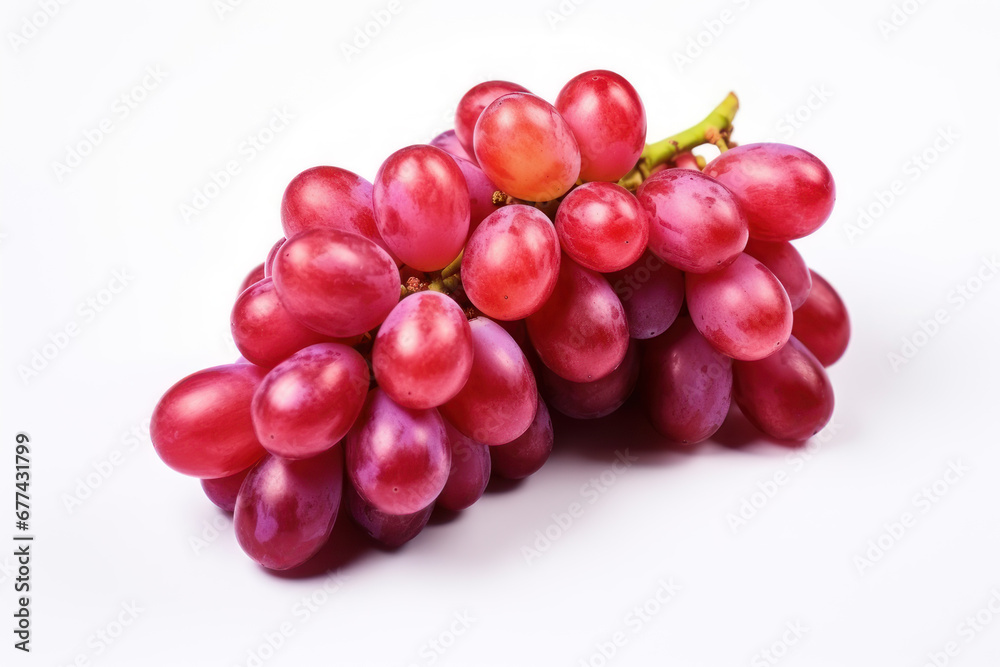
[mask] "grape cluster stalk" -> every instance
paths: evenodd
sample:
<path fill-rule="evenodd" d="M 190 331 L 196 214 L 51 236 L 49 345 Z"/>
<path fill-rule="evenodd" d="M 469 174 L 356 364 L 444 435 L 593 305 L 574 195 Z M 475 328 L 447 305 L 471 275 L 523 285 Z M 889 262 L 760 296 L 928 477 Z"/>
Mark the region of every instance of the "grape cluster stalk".
<path fill-rule="evenodd" d="M 736 409 L 767 437 L 791 441 L 807 440 L 831 419 L 835 397 L 825 368 L 843 356 L 851 333 L 845 304 L 831 285 L 807 265 L 791 242 L 813 232 L 829 218 L 835 199 L 834 179 L 822 161 L 800 148 L 772 143 L 737 145 L 731 139 L 738 100 L 732 93 L 701 122 L 665 140 L 646 145 L 646 110 L 633 85 L 616 73 L 596 69 L 570 79 L 552 104 L 515 83 L 489 80 L 472 88 L 458 101 L 454 128 L 423 144 L 401 148 L 386 159 L 371 182 L 343 168 L 317 165 L 292 178 L 280 203 L 281 236 L 244 280 L 231 313 L 231 328 L 241 359 L 193 373 L 169 388 L 155 408 L 151 428 L 153 446 L 169 468 L 200 479 L 208 499 L 234 515 L 234 531 L 245 554 L 267 569 L 284 570 L 303 564 L 325 546 L 337 521 L 353 521 L 377 543 L 394 549 L 420 534 L 435 507 L 456 513 L 478 502 L 492 477 L 522 479 L 540 470 L 554 448 L 551 408 L 573 419 L 600 419 L 618 410 L 634 394 L 654 429 L 683 447 L 709 439 Z M 691 151 L 705 144 L 719 148 L 711 162 Z"/>

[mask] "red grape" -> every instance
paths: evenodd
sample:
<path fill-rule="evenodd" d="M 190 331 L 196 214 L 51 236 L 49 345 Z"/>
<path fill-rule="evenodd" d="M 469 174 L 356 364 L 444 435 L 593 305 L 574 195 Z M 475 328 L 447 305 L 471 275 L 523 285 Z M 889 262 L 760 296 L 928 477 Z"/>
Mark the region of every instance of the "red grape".
<path fill-rule="evenodd" d="M 747 244 L 745 252 L 768 268 L 781 283 L 789 297 L 790 303 L 793 311 L 797 310 L 807 299 L 812 285 L 809 271 L 802 257 L 789 241 L 772 242 L 750 239 Z"/>
<path fill-rule="evenodd" d="M 430 505 L 444 486 L 449 475 L 451 453 L 443 420 L 436 409 L 416 410 L 399 406 L 379 387 L 370 392 L 362 412 L 347 436 L 347 469 L 352 483 L 365 500 L 381 511 L 390 514 L 412 514 Z"/>
<path fill-rule="evenodd" d="M 252 269 L 246 276 L 242 282 L 239 289 L 238 294 L 242 294 L 246 289 L 264 279 L 266 275 L 266 264 L 260 264 Z"/>
<path fill-rule="evenodd" d="M 469 191 L 470 203 L 470 219 L 469 232 L 470 236 L 487 216 L 498 210 L 498 206 L 493 203 L 493 195 L 498 189 L 477 165 L 467 160 L 456 158 L 456 162 L 463 174 Z"/>
<path fill-rule="evenodd" d="M 466 160 L 475 163 L 474 157 L 463 147 L 454 130 L 448 130 L 438 135 L 427 143 L 443 150 L 454 157 Z"/>
<path fill-rule="evenodd" d="M 640 360 L 636 342 L 632 340 L 622 363 L 608 375 L 596 381 L 581 383 L 571 382 L 560 377 L 543 365 L 539 380 L 542 392 L 547 402 L 556 410 L 572 418 L 579 419 L 595 419 L 609 415 L 623 405 L 633 391 L 640 372 Z"/>
<path fill-rule="evenodd" d="M 541 468 L 547 460 L 552 450 L 554 442 L 554 434 L 550 414 L 544 401 L 539 396 L 534 419 L 527 430 L 520 436 L 511 442 L 489 448 L 493 473 L 508 479 L 521 479 L 529 476 Z"/>
<path fill-rule="evenodd" d="M 272 278 L 266 278 L 243 292 L 237 300 L 231 314 L 231 331 L 237 348 L 248 361 L 267 368 L 271 368 L 304 347 L 329 340 L 329 338 L 302 325 L 280 302 Z"/>
<path fill-rule="evenodd" d="M 488 81 L 476 85 L 463 96 L 458 105 L 455 117 L 455 135 L 459 142 L 470 155 L 474 155 L 473 141 L 474 129 L 479 118 L 485 108 L 500 96 L 517 92 L 526 93 L 530 91 L 517 84 L 505 81 Z"/>
<path fill-rule="evenodd" d="M 171 468 L 184 474 L 202 478 L 216 478 L 229 476 L 248 468 L 265 454 L 254 433 L 250 407 L 253 394 L 268 371 L 251 364 L 230 364 L 205 369 L 187 376 L 168 389 L 154 409 L 150 427 L 151 439 L 158 455 Z"/>
<path fill-rule="evenodd" d="M 536 312 L 551 295 L 557 281 L 560 262 L 559 241 L 555 230 L 546 216 L 534 207 L 522 205 L 510 205 L 497 210 L 485 219 L 469 240 L 462 260 L 461 275 L 464 289 L 471 302 L 487 316 L 503 320 L 518 320 Z"/>
<path fill-rule="evenodd" d="M 449 297 L 437 292 L 425 291 L 406 297 L 394 308 L 380 328 L 374 344 L 372 359 L 373 370 L 379 386 L 397 403 L 405 407 L 423 409 L 439 406 L 454 397 L 465 384 L 470 374 L 473 362 L 472 334 L 464 313 L 459 305 Z"/>
<path fill-rule="evenodd" d="M 268 569 L 283 570 L 302 564 L 315 554 L 328 539 L 333 528 L 341 502 L 343 473 L 343 453 L 341 447 L 335 447 L 311 459 L 289 460 L 269 455 L 252 469 L 240 489 L 234 513 L 234 525 L 237 539 L 241 547 L 255 561 Z"/>
<path fill-rule="evenodd" d="M 792 326 L 792 311 L 789 299 L 778 279 L 760 261 L 741 253 L 734 262 L 722 270 L 709 274 L 686 274 L 686 294 L 689 311 L 697 329 L 716 349 L 735 359 L 750 360 L 760 359 L 772 354 L 787 342 Z"/>
<path fill-rule="evenodd" d="M 758 143 L 739 146 L 725 152 L 706 166 L 704 173 L 725 185 L 735 196 L 747 217 L 751 237 L 768 241 L 788 241 L 808 235 L 821 226 L 830 215 L 835 201 L 835 186 L 832 176 L 826 166 L 815 156 L 799 148 L 778 143 Z"/>
<path fill-rule="evenodd" d="M 433 511 L 434 503 L 411 514 L 391 514 L 383 512 L 363 498 L 348 481 L 345 485 L 344 491 L 346 504 L 353 520 L 372 539 L 387 548 L 396 549 L 417 536 L 426 525 Z"/>
<path fill-rule="evenodd" d="M 446 420 L 445 425 L 451 448 L 451 467 L 448 479 L 436 501 L 436 505 L 445 509 L 455 511 L 463 510 L 475 503 L 484 493 L 491 474 L 491 460 L 488 445 L 477 442 L 463 434 Z"/>
<path fill-rule="evenodd" d="M 607 272 L 621 270 L 637 261 L 646 248 L 649 232 L 649 225 L 644 212 L 635 197 L 623 187 L 613 183 L 595 182 L 584 184 L 570 192 L 559 205 L 555 220 L 555 226 L 563 250 L 579 264 L 594 271 Z"/>
<path fill-rule="evenodd" d="M 848 345 L 850 337 L 850 321 L 846 307 L 840 296 L 824 278 L 814 271 L 810 271 L 812 282 L 812 289 L 803 305 L 793 314 L 792 335 L 813 353 L 823 366 L 830 366 L 842 356 Z"/>
<path fill-rule="evenodd" d="M 814 355 L 793 336 L 787 345 L 770 357 L 756 361 L 736 361 L 733 365 L 733 398 L 748 420 L 763 432 L 777 439 L 801 441 L 807 439 L 823 428 L 832 416 L 834 401 L 832 386 L 823 367 Z"/>
<path fill-rule="evenodd" d="M 247 469 L 226 477 L 200 480 L 204 493 L 217 507 L 229 513 L 233 513 L 236 505 L 237 496 L 244 480 L 252 468 Z"/>
<path fill-rule="evenodd" d="M 287 239 L 282 236 L 272 247 L 269 251 L 264 262 L 264 277 L 270 277 L 273 272 L 273 265 L 278 252 Z"/>
<path fill-rule="evenodd" d="M 398 269 L 388 254 L 373 242 L 361 236 L 332 229 L 313 229 L 290 238 L 282 247 L 275 262 L 273 279 L 281 302 L 295 318 L 311 329 L 330 336 L 345 337 L 361 334 L 380 324 L 399 300 L 400 281 Z"/>
<path fill-rule="evenodd" d="M 628 173 L 636 164 L 644 148 L 647 125 L 644 107 L 634 87 L 625 79 L 616 73 L 604 70 L 594 70 L 580 74 L 569 81 L 558 94 L 555 106 L 571 127 L 579 145 L 582 159 L 581 178 L 585 181 L 617 181 Z"/>
<path fill-rule="evenodd" d="M 620 271 L 610 273 L 606 277 L 622 303 L 628 323 L 630 337 L 637 339 L 649 339 L 660 335 L 670 327 L 681 310 L 684 300 L 684 274 L 647 251 L 637 262 Z"/>

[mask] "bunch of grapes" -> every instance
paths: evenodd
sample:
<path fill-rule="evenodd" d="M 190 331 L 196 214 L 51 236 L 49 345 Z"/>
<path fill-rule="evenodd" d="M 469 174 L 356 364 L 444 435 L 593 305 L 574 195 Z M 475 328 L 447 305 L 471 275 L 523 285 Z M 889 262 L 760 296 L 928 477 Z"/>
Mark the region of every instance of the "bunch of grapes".
<path fill-rule="evenodd" d="M 824 163 L 801 149 L 779 144 L 736 145 L 729 139 L 738 102 L 732 94 L 702 122 L 662 142 L 646 145 L 646 112 L 635 89 L 616 73 L 592 70 L 570 80 L 551 104 L 516 84 L 496 80 L 474 86 L 458 103 L 454 130 L 389 155 L 371 182 L 341 168 L 320 165 L 293 178 L 281 201 L 282 237 L 246 279 L 231 314 L 232 333 L 243 358 L 187 376 L 168 390 L 154 410 L 151 432 L 155 449 L 168 467 L 199 478 L 209 499 L 233 514 L 237 540 L 250 557 L 267 568 L 284 569 L 304 563 L 327 542 L 338 516 L 348 516 L 378 542 L 396 547 L 421 532 L 434 507 L 462 511 L 480 499 L 491 476 L 519 479 L 535 473 L 549 457 L 554 438 L 549 406 L 572 418 L 595 419 L 614 413 L 635 392 L 655 429 L 678 443 L 699 443 L 716 433 L 735 403 L 750 422 L 773 439 L 804 440 L 825 426 L 833 411 L 833 391 L 825 369 L 845 351 L 850 328 L 844 304 L 830 285 L 807 266 L 790 241 L 814 232 L 828 218 L 835 200 L 834 182 Z M 722 153 L 710 163 L 690 151 L 701 144 L 715 144 Z"/>

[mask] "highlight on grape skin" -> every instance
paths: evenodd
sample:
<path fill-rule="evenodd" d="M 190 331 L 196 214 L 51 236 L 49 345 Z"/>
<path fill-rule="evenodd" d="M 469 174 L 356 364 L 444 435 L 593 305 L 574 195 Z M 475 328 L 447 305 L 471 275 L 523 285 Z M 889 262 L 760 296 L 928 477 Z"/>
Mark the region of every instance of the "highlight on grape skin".
<path fill-rule="evenodd" d="M 405 551 L 436 513 L 480 515 L 477 504 L 506 502 L 492 491 L 491 479 L 528 479 L 525 491 L 548 481 L 542 471 L 554 452 L 577 444 L 556 439 L 561 420 L 607 420 L 612 429 L 648 421 L 649 447 L 683 446 L 692 454 L 740 412 L 763 439 L 802 442 L 831 420 L 835 396 L 826 368 L 840 359 L 849 345 L 851 325 L 845 301 L 789 241 L 816 231 L 830 215 L 836 194 L 828 168 L 811 152 L 781 144 L 735 144 L 732 125 L 740 102 L 732 92 L 701 121 L 671 136 L 647 144 L 647 109 L 625 76 L 593 69 L 570 79 L 549 101 L 510 81 L 490 80 L 472 87 L 456 102 L 454 123 L 425 144 L 406 146 L 384 157 L 376 174 L 361 176 L 345 166 L 313 166 L 295 174 L 272 209 L 267 241 L 234 277 L 230 326 L 240 359 L 189 374 L 168 389 L 155 407 L 150 430 L 155 451 L 169 468 L 199 479 L 206 501 L 233 515 L 237 542 L 251 560 L 271 571 L 297 568 L 323 549 L 340 550 L 346 521 L 378 547 Z"/>

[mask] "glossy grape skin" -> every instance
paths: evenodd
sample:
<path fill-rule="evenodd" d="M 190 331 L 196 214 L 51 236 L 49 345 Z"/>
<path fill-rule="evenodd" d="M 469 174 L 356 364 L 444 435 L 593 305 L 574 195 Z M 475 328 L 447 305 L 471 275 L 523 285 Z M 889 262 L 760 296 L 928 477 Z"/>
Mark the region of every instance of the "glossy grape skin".
<path fill-rule="evenodd" d="M 400 288 L 399 271 L 390 256 L 373 242 L 361 236 L 332 229 L 313 229 L 290 238 L 281 248 L 275 261 L 273 280 L 283 306 L 303 324 L 313 330 L 330 336 L 347 337 L 364 333 L 382 322 L 398 301 Z"/>
<path fill-rule="evenodd" d="M 585 383 L 571 382 L 560 377 L 544 366 L 538 379 L 546 402 L 554 409 L 569 417 L 577 419 L 595 419 L 609 415 L 623 405 L 635 387 L 640 372 L 640 357 L 637 343 L 632 340 L 622 364 L 608 375 L 596 381 Z"/>
<path fill-rule="evenodd" d="M 493 195 L 498 189 L 478 166 L 470 161 L 456 158 L 455 161 L 465 177 L 470 199 L 470 214 L 469 237 L 485 218 L 500 208 L 493 203 Z"/>
<path fill-rule="evenodd" d="M 803 258 L 790 242 L 770 242 L 750 239 L 744 252 L 765 265 L 781 283 L 788 295 L 792 310 L 797 310 L 806 300 L 812 287 L 812 278 Z"/>
<path fill-rule="evenodd" d="M 484 109 L 500 96 L 516 92 L 525 93 L 530 92 L 518 84 L 506 81 L 495 80 L 478 84 L 469 90 L 461 99 L 456 110 L 455 121 L 455 135 L 459 142 L 470 155 L 474 155 L 474 131 L 476 124 Z"/>
<path fill-rule="evenodd" d="M 658 432 L 676 442 L 691 444 L 700 442 L 712 436 L 724 422 L 730 408 L 733 381 L 732 360 L 716 350 L 702 337 L 689 319 L 683 316 L 663 335 L 644 342 L 643 361 L 638 390 L 646 415 Z"/>
<path fill-rule="evenodd" d="M 604 273 L 620 270 L 636 262 L 646 249 L 649 233 L 649 224 L 637 199 L 626 189 L 614 183 L 593 182 L 584 184 L 574 189 L 562 200 L 556 213 L 555 226 L 561 246 L 567 255 L 586 268 Z"/>
<path fill-rule="evenodd" d="M 565 379 L 575 382 L 590 382 L 608 375 L 623 361 L 628 346 L 629 334 L 624 308 L 605 278 L 599 274 L 580 266 L 567 257 L 562 257 L 556 288 L 541 309 L 526 319 L 529 337 L 541 360 L 550 369 Z"/>
<path fill-rule="evenodd" d="M 234 514 L 234 526 L 237 539 L 244 552 L 260 565 L 273 570 L 284 570 L 300 565 L 316 554 L 330 536 L 341 504 L 343 476 L 343 453 L 341 447 L 335 447 L 313 458 L 301 460 L 289 460 L 269 455 L 250 471 L 239 492 Z"/>
<path fill-rule="evenodd" d="M 497 445 L 511 441 L 523 433 L 530 425 L 535 415 L 537 400 L 537 388 L 531 368 L 523 352 L 511 336 L 499 325 L 486 318 L 480 317 L 469 321 L 474 350 L 472 371 L 466 384 L 454 398 L 440 407 L 441 414 L 462 433 L 479 442 L 489 445 Z"/>
<path fill-rule="evenodd" d="M 229 476 L 219 478 L 199 480 L 204 492 L 211 502 L 224 511 L 232 514 L 235 509 L 238 494 L 243 482 L 252 468 L 248 468 Z"/>
<path fill-rule="evenodd" d="M 488 445 L 477 442 L 463 434 L 446 420 L 445 424 L 451 448 L 451 467 L 448 479 L 436 501 L 436 506 L 453 511 L 463 510 L 475 503 L 484 493 L 491 474 L 491 459 Z"/>
<path fill-rule="evenodd" d="M 636 164 L 644 148 L 647 126 L 645 110 L 637 92 L 628 81 L 616 73 L 604 70 L 594 70 L 580 74 L 569 81 L 558 94 L 555 106 L 571 127 L 579 145 L 582 159 L 581 178 L 585 181 L 617 181 L 628 173 Z"/>
<path fill-rule="evenodd" d="M 239 289 L 238 294 L 241 294 L 251 286 L 263 280 L 265 276 L 265 264 L 260 264 L 252 269 L 246 276 L 242 282 Z"/>
<path fill-rule="evenodd" d="M 814 271 L 810 271 L 812 282 L 812 290 L 804 303 L 793 315 L 792 335 L 814 354 L 824 367 L 832 365 L 844 354 L 850 339 L 850 320 L 845 303 L 828 281 Z"/>
<path fill-rule="evenodd" d="M 580 171 L 580 152 L 572 131 L 553 106 L 533 95 L 524 93 L 513 93 L 496 99 L 484 110 L 475 127 L 474 144 L 477 162 L 490 180 L 508 195 L 528 201 L 544 202 L 556 199 L 569 191 L 578 179 Z"/>
<path fill-rule="evenodd" d="M 281 206 L 282 226 L 287 239 L 303 231 L 318 228 L 330 228 L 358 234 L 367 238 L 392 255 L 378 231 L 372 201 L 372 184 L 363 178 L 347 170 L 329 166 L 319 166 L 305 170 L 292 179 L 284 193 Z"/>
<path fill-rule="evenodd" d="M 735 198 L 725 187 L 696 171 L 684 169 L 667 169 L 655 174 L 642 183 L 636 195 L 649 220 L 649 249 L 664 261 L 686 272 L 705 273 L 719 270 L 732 263 L 744 248 L 748 238 L 747 220 Z"/>
<path fill-rule="evenodd" d="M 675 320 L 683 305 L 685 292 L 684 275 L 680 270 L 666 263 L 647 250 L 636 263 L 620 271 L 610 273 L 605 276 L 621 302 L 627 318 L 630 338 L 643 340 L 656 337 L 668 329 Z"/>
<path fill-rule="evenodd" d="M 280 302 L 272 278 L 265 278 L 243 292 L 237 300 L 231 314 L 231 330 L 236 346 L 244 357 L 250 362 L 266 368 L 271 368 L 304 347 L 329 340 L 329 338 L 304 326 L 295 319 Z"/>
<path fill-rule="evenodd" d="M 454 130 L 448 130 L 441 133 L 432 139 L 429 144 L 447 152 L 451 156 L 469 161 L 475 164 L 475 158 L 463 147 Z"/>
<path fill-rule="evenodd" d="M 821 363 L 802 343 L 792 336 L 786 346 L 770 357 L 756 361 L 735 361 L 733 367 L 733 397 L 742 412 L 752 424 L 769 436 L 782 440 L 802 441 L 807 439 L 822 429 L 831 418 L 834 406 L 834 396 L 831 383 Z"/>
<path fill-rule="evenodd" d="M 436 409 L 415 410 L 399 406 L 379 387 L 370 392 L 362 412 L 347 436 L 347 468 L 351 482 L 364 499 L 381 511 L 390 514 L 412 514 L 430 505 L 444 487 L 449 474 L 451 452 L 443 420 Z"/>
<path fill-rule="evenodd" d="M 181 473 L 201 478 L 216 478 L 230 476 L 251 466 L 265 454 L 254 433 L 250 408 L 252 397 L 267 371 L 252 364 L 228 364 L 201 370 L 184 378 L 167 390 L 154 409 L 150 427 L 151 440 L 158 455 L 169 467 Z"/>
<path fill-rule="evenodd" d="M 264 270 L 264 277 L 271 277 L 273 273 L 273 268 L 274 262 L 280 249 L 287 240 L 285 237 L 281 237 L 272 247 L 269 251 L 263 264 Z"/>
<path fill-rule="evenodd" d="M 378 385 L 397 403 L 405 407 L 420 409 L 436 407 L 453 398 L 465 384 L 471 371 L 473 360 L 472 334 L 463 311 L 453 299 L 439 292 L 425 291 L 406 297 L 394 308 L 380 328 L 374 343 L 372 363 Z"/>
<path fill-rule="evenodd" d="M 360 412 L 368 392 L 370 377 L 368 367 L 363 357 L 356 350 L 338 343 L 322 343 L 300 350 L 274 368 L 258 387 L 252 402 L 252 413 L 255 432 L 259 440 L 270 453 L 290 459 L 302 459 L 314 456 L 332 447 L 345 436 Z"/>
<path fill-rule="evenodd" d="M 704 173 L 723 184 L 733 193 L 748 218 L 750 237 L 768 241 L 788 241 L 808 235 L 821 226 L 831 214 L 836 195 L 833 178 L 826 166 L 815 156 L 799 148 L 778 143 L 758 143 L 739 146 L 725 152 L 706 166 Z"/>
<path fill-rule="evenodd" d="M 546 216 L 534 207 L 522 205 L 509 205 L 497 210 L 485 219 L 470 238 L 463 256 L 461 274 L 465 292 L 474 305 L 487 316 L 502 320 L 515 320 L 522 319 L 539 310 L 552 293 L 557 281 L 560 263 L 560 251 L 557 233 Z"/>
<path fill-rule="evenodd" d="M 398 548 L 418 535 L 427 524 L 434 507 L 434 503 L 411 514 L 396 515 L 383 512 L 365 500 L 348 481 L 344 488 L 345 502 L 353 520 L 370 538 L 386 548 L 393 549 Z"/>
<path fill-rule="evenodd" d="M 762 263 L 746 254 L 741 254 L 733 263 L 724 269 L 710 274 L 686 274 L 686 299 L 691 316 L 697 329 L 715 348 L 734 359 L 747 360 L 761 359 L 777 351 L 787 342 L 792 326 L 792 313 L 790 301 L 780 282 Z"/>
<path fill-rule="evenodd" d="M 406 264 L 422 271 L 432 271 L 442 269 L 458 256 L 468 235 L 470 216 L 470 198 L 464 175 L 453 158 L 441 149 L 427 145 L 416 145 L 401 149 L 389 156 L 379 169 L 374 182 L 372 197 L 378 230 L 388 247 Z"/>
<path fill-rule="evenodd" d="M 535 417 L 527 430 L 512 442 L 488 448 L 491 458 L 492 471 L 503 478 L 515 480 L 525 478 L 538 471 L 549 458 L 554 442 L 554 432 L 549 411 L 544 401 L 539 396 Z"/>

